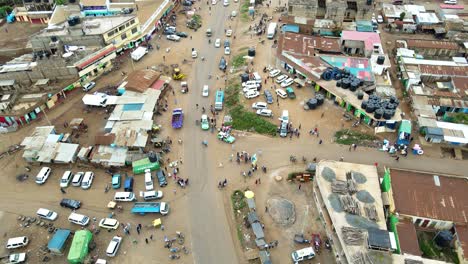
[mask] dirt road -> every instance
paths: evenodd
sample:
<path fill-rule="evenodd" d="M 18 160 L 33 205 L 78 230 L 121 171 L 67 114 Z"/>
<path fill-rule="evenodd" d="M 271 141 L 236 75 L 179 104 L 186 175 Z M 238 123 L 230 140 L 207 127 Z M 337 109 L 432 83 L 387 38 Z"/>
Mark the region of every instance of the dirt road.
<path fill-rule="evenodd" d="M 216 88 L 216 75 L 220 75 L 218 65 L 223 49 L 214 47 L 214 38 L 224 39 L 224 24 L 218 22 L 225 20 L 233 7 L 223 7 L 221 2 L 211 7 L 211 17 L 204 6 L 204 26 L 198 32 L 191 43 L 199 53 L 199 57 L 192 65 L 193 72 L 188 80 L 191 87 L 190 93 L 184 98 L 187 115 L 186 124 L 189 128 L 185 128 L 183 133 L 184 146 L 183 150 L 185 158 L 184 169 L 190 173 L 191 186 L 188 196 L 189 221 L 193 246 L 193 253 L 194 263 L 239 263 L 235 249 L 234 243 L 230 233 L 229 226 L 226 215 L 226 209 L 223 203 L 223 197 L 217 188 L 217 178 L 213 166 L 219 144 L 210 132 L 202 131 L 200 127 L 195 125 L 195 120 L 200 118 L 202 105 L 209 111 L 209 106 L 214 103 L 213 99 Z M 201 96 L 201 89 L 205 84 L 209 84 L 210 90 L 210 96 L 206 98 Z M 210 45 L 204 33 L 209 26 L 214 32 Z M 209 147 L 205 148 L 200 143 L 207 139 Z M 205 57 L 205 62 L 201 61 L 200 56 Z M 207 80 L 210 73 L 214 78 Z M 196 103 L 200 109 L 196 109 Z"/>

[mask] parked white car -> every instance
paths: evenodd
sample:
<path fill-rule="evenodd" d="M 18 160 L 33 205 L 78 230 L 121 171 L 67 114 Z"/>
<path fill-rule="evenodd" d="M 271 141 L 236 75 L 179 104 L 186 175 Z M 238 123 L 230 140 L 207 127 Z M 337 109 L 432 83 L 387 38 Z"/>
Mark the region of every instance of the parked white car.
<path fill-rule="evenodd" d="M 243 92 L 246 93 L 249 91 L 258 91 L 258 87 L 256 86 L 255 86 L 249 85 L 251 86 L 247 86 L 243 87 Z"/>
<path fill-rule="evenodd" d="M 64 188 L 68 187 L 73 177 L 73 173 L 70 171 L 65 171 L 60 181 L 60 187 Z"/>
<path fill-rule="evenodd" d="M 231 37 L 233 32 L 231 29 L 228 29 L 226 32 L 226 36 L 229 37 Z"/>
<path fill-rule="evenodd" d="M 217 48 L 219 48 L 221 45 L 221 41 L 219 38 L 215 40 L 214 46 Z"/>
<path fill-rule="evenodd" d="M 223 2 L 223 6 L 228 6 L 229 4 L 229 0 L 224 0 Z"/>
<path fill-rule="evenodd" d="M 269 77 L 273 78 L 277 76 L 281 73 L 281 71 L 277 69 L 274 69 L 269 72 Z"/>
<path fill-rule="evenodd" d="M 225 47 L 224 52 L 225 55 L 230 55 L 231 53 L 230 47 Z"/>
<path fill-rule="evenodd" d="M 267 103 L 263 102 L 256 102 L 252 104 L 252 108 L 257 110 L 260 109 L 267 109 L 268 107 Z"/>
<path fill-rule="evenodd" d="M 216 5 L 217 4 L 217 0 L 212 0 L 211 4 L 212 2 L 212 5 Z"/>
<path fill-rule="evenodd" d="M 48 209 L 43 208 L 39 208 L 36 213 L 39 218 L 40 216 L 40 218 L 52 221 L 56 220 L 56 219 L 58 216 L 59 215 L 55 212 Z"/>
<path fill-rule="evenodd" d="M 180 42 L 180 37 L 174 34 L 172 35 L 168 35 L 165 37 L 169 40 L 178 42 L 179 40 Z"/>
<path fill-rule="evenodd" d="M 51 168 L 47 167 L 42 167 L 38 174 L 37 173 L 36 179 L 36 183 L 40 185 L 45 183 L 46 182 L 48 178 L 51 173 Z"/>
<path fill-rule="evenodd" d="M 111 240 L 106 250 L 106 255 L 109 257 L 115 257 L 119 249 L 120 245 L 122 241 L 122 237 L 118 236 L 114 236 Z"/>
<path fill-rule="evenodd" d="M 281 83 L 285 80 L 288 79 L 288 75 L 283 74 L 276 78 L 276 83 Z"/>
<path fill-rule="evenodd" d="M 102 218 L 99 223 L 99 227 L 101 227 L 107 229 L 117 229 L 119 226 L 119 221 L 113 218 Z"/>
<path fill-rule="evenodd" d="M 209 95 L 209 87 L 208 85 L 204 85 L 202 91 L 202 96 L 204 97 L 208 97 Z"/>
<path fill-rule="evenodd" d="M 377 18 L 377 22 L 379 23 L 383 23 L 384 22 L 383 17 L 382 15 L 378 15 Z"/>
<path fill-rule="evenodd" d="M 78 172 L 75 174 L 74 175 L 72 179 L 72 186 L 78 187 L 81 186 L 81 183 L 83 179 L 84 173 L 85 172 Z"/>
<path fill-rule="evenodd" d="M 194 49 L 191 54 L 192 58 L 197 58 L 198 56 L 198 52 Z"/>
<path fill-rule="evenodd" d="M 91 187 L 94 177 L 94 173 L 90 171 L 87 171 L 84 175 L 83 179 L 81 183 L 81 188 L 87 190 L 85 189 L 89 189 Z"/>
<path fill-rule="evenodd" d="M 294 79 L 290 78 L 287 79 L 281 83 L 281 87 L 284 87 L 282 88 L 290 86 L 294 81 Z"/>
<path fill-rule="evenodd" d="M 287 93 L 282 89 L 279 88 L 275 90 L 276 94 L 280 97 L 284 99 L 287 98 Z"/>
<path fill-rule="evenodd" d="M 8 260 L 8 264 L 13 264 L 22 263 L 26 261 L 26 253 L 15 253 L 17 254 L 13 254 L 9 255 Z"/>
<path fill-rule="evenodd" d="M 273 110 L 267 109 L 258 109 L 256 112 L 256 114 L 262 116 L 271 117 L 273 116 L 272 111 Z"/>
<path fill-rule="evenodd" d="M 445 0 L 444 3 L 444 4 L 455 5 L 457 4 L 457 0 Z"/>
<path fill-rule="evenodd" d="M 250 86 L 254 86 L 259 87 L 260 85 L 257 81 L 253 80 L 249 80 L 249 81 L 244 82 L 240 85 L 242 85 L 242 87 Z"/>
<path fill-rule="evenodd" d="M 248 99 L 251 99 L 259 96 L 261 94 L 257 91 L 255 90 L 251 90 L 247 92 L 243 95 Z"/>
<path fill-rule="evenodd" d="M 96 86 L 96 83 L 94 82 L 90 82 L 82 85 L 83 87 L 83 91 L 85 92 L 89 91 Z"/>

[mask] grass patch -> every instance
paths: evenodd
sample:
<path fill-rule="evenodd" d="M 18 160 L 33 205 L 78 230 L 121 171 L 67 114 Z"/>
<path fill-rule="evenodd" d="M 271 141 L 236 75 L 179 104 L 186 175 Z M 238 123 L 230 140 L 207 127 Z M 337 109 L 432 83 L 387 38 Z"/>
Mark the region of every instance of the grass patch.
<path fill-rule="evenodd" d="M 264 134 L 274 136 L 276 135 L 277 129 L 276 125 L 273 124 L 260 117 L 254 113 L 249 111 L 246 111 L 244 107 L 240 105 L 238 105 L 231 109 L 230 114 L 233 120 L 232 126 L 236 129 L 241 130 L 255 131 L 260 134 Z"/>
<path fill-rule="evenodd" d="M 435 233 L 420 232 L 422 233 L 418 233 L 418 240 L 420 248 L 423 253 L 423 257 L 450 262 L 452 262 L 456 264 L 460 263 L 457 254 L 449 248 L 440 248 L 436 246 L 432 238 L 435 236 Z"/>
<path fill-rule="evenodd" d="M 242 228 L 239 223 L 236 228 L 236 232 L 240 243 L 241 245 L 242 248 L 244 245 L 244 238 Z"/>
<path fill-rule="evenodd" d="M 374 135 L 367 134 L 352 130 L 346 129 L 342 130 L 340 130 L 335 133 L 335 139 L 338 144 L 351 145 L 353 144 L 366 145 L 377 139 Z"/>
<path fill-rule="evenodd" d="M 240 8 L 240 17 L 242 22 L 246 22 L 250 20 L 250 17 L 248 13 L 249 9 L 249 4 L 250 6 L 249 0 L 245 0 L 242 4 Z"/>
<path fill-rule="evenodd" d="M 247 55 L 246 51 L 241 53 L 235 56 L 234 57 L 232 61 L 232 66 L 236 68 L 243 66 L 246 64 L 246 59 L 243 57 Z"/>
<path fill-rule="evenodd" d="M 239 96 L 240 88 L 241 90 L 241 85 L 237 83 L 238 84 L 232 84 L 228 86 L 225 90 L 225 101 L 226 107 L 230 109 L 238 104 L 240 100 Z"/>

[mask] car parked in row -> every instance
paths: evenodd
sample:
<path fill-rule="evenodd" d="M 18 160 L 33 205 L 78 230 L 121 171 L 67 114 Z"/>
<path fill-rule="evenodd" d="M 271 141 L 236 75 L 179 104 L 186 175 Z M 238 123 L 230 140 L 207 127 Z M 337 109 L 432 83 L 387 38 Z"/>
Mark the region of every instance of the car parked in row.
<path fill-rule="evenodd" d="M 73 177 L 73 173 L 70 171 L 65 171 L 62 176 L 61 180 L 60 181 L 60 186 L 61 188 L 65 188 L 68 187 Z"/>
<path fill-rule="evenodd" d="M 269 72 L 269 77 L 273 78 L 277 76 L 281 73 L 281 71 L 277 69 L 274 69 Z"/>
<path fill-rule="evenodd" d="M 87 190 L 85 189 L 89 189 L 91 187 L 94 177 L 94 173 L 90 171 L 87 171 L 85 174 L 81 183 L 81 188 Z"/>
<path fill-rule="evenodd" d="M 118 251 L 122 241 L 122 237 L 118 236 L 114 236 L 111 240 L 106 250 L 106 254 L 108 257 L 112 257 L 116 256 L 116 255 Z"/>
<path fill-rule="evenodd" d="M 249 90 L 248 92 L 244 93 L 244 95 L 247 99 L 251 99 L 259 96 L 261 94 L 258 91 L 254 90 Z"/>
<path fill-rule="evenodd" d="M 279 88 L 275 90 L 276 93 L 279 97 L 284 99 L 287 98 L 287 93 L 282 89 Z"/>
<path fill-rule="evenodd" d="M 288 79 L 288 76 L 284 74 L 279 76 L 276 78 L 276 83 L 281 83 L 285 80 Z"/>
<path fill-rule="evenodd" d="M 268 107 L 267 103 L 263 102 L 256 102 L 252 104 L 252 108 L 256 110 L 261 109 L 267 109 Z"/>
<path fill-rule="evenodd" d="M 285 88 L 286 87 L 290 86 L 294 81 L 294 79 L 290 78 L 289 78 L 285 80 L 281 83 L 281 87 Z"/>
<path fill-rule="evenodd" d="M 257 115 L 268 117 L 272 117 L 273 115 L 272 110 L 268 109 L 258 109 L 256 112 Z"/>
<path fill-rule="evenodd" d="M 78 187 L 81 186 L 81 182 L 82 182 L 84 176 L 84 172 L 78 172 L 75 174 L 74 175 L 72 179 L 72 186 Z"/>
<path fill-rule="evenodd" d="M 121 174 L 113 174 L 112 177 L 112 181 L 111 179 L 112 184 L 112 188 L 115 189 L 116 189 L 120 188 L 121 184 Z"/>
<path fill-rule="evenodd" d="M 180 37 L 174 34 L 170 35 L 168 35 L 165 37 L 169 40 L 177 42 L 180 41 Z"/>

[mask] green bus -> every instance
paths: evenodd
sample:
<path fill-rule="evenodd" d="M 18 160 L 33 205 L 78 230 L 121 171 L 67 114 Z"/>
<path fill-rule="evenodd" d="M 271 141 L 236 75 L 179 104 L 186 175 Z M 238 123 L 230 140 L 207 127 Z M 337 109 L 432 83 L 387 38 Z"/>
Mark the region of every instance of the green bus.
<path fill-rule="evenodd" d="M 80 264 L 84 263 L 84 261 L 88 254 L 88 249 L 89 245 L 93 238 L 93 237 L 92 233 L 88 230 L 84 229 L 86 230 L 82 230 L 76 231 L 69 251 L 67 259 L 70 264 Z"/>

